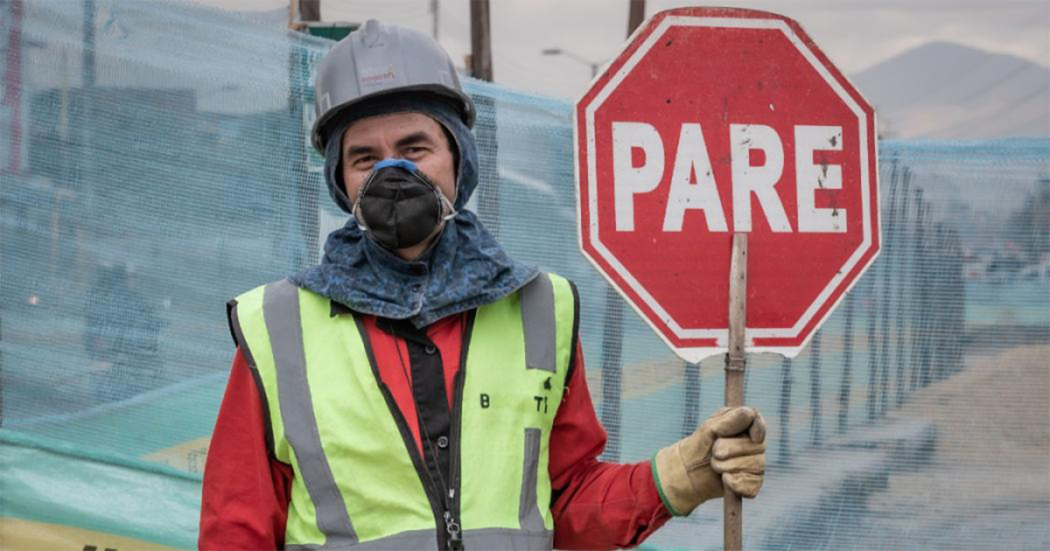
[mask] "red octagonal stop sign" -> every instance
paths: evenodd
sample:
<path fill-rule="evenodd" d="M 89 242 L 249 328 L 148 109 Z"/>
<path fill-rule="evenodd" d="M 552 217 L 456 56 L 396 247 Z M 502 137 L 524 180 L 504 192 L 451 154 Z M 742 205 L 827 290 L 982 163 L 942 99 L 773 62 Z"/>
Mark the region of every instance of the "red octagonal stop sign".
<path fill-rule="evenodd" d="M 593 263 L 681 357 L 692 362 L 726 350 L 728 337 L 728 280 L 733 232 L 748 232 L 747 349 L 796 355 L 853 283 L 873 261 L 879 250 L 878 192 L 874 111 L 795 22 L 777 14 L 740 9 L 684 8 L 660 12 L 648 20 L 576 105 L 574 121 L 581 249 Z"/>

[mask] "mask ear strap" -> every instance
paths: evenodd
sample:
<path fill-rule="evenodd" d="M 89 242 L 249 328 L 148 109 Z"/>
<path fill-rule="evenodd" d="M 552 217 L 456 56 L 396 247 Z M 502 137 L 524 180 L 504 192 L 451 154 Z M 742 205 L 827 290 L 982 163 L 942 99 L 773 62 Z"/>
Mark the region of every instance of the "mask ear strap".
<path fill-rule="evenodd" d="M 353 205 L 351 213 L 355 220 L 357 227 L 363 232 L 368 232 L 369 228 L 363 220 L 363 218 L 359 213 L 359 202 L 357 202 Z"/>
<path fill-rule="evenodd" d="M 447 221 L 453 219 L 458 213 L 454 206 L 444 194 L 435 186 L 434 188 L 439 197 L 442 204 L 447 212 L 448 213 L 441 217 L 441 221 Z"/>
<path fill-rule="evenodd" d="M 443 206 L 443 211 L 447 213 L 440 218 L 442 222 L 447 221 L 455 217 L 458 213 L 453 204 L 444 194 L 436 184 L 424 173 L 413 165 L 414 170 L 411 172 L 428 184 L 438 197 L 440 202 Z M 453 192 L 458 193 L 458 188 Z"/>

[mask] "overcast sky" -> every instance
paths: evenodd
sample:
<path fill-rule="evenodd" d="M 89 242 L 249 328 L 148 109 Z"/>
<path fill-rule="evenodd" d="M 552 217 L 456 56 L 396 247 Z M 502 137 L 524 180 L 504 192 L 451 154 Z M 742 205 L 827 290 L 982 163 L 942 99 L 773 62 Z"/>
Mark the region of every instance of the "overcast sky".
<path fill-rule="evenodd" d="M 853 74 L 911 48 L 932 41 L 951 41 L 990 51 L 1013 54 L 1050 67 L 1050 2 L 1045 0 L 993 1 L 927 0 L 772 0 L 745 2 L 718 0 L 713 5 L 745 7 L 781 13 L 798 21 L 829 56 L 846 74 Z M 596 63 L 606 62 L 620 50 L 626 34 L 628 0 L 492 0 L 492 27 L 495 82 L 510 87 L 573 100 L 582 93 L 591 78 L 588 64 L 563 56 L 543 56 L 540 50 L 557 47 Z M 325 21 L 359 21 L 374 18 L 431 33 L 434 25 L 429 0 L 322 0 L 322 15 Z M 467 0 L 439 0 L 438 38 L 459 66 L 470 48 L 469 4 Z M 239 11 L 268 11 L 287 6 L 287 0 L 193 0 L 199 3 Z M 699 4 L 695 1 L 648 0 L 647 15 L 673 7 Z"/>

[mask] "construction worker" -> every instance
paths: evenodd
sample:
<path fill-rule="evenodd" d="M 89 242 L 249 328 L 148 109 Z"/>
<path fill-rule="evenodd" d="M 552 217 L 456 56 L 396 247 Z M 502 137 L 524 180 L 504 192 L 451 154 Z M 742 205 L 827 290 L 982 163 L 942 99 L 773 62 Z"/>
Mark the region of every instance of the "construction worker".
<path fill-rule="evenodd" d="M 687 515 L 703 501 L 723 496 L 725 486 L 749 498 L 758 493 L 764 470 L 765 422 L 752 408 L 721 409 L 687 438 L 658 452 L 652 461 L 621 465 L 596 460 L 607 441 L 588 392 L 579 338 L 579 298 L 571 282 L 514 261 L 465 205 L 478 183 L 478 152 L 470 130 L 477 116 L 448 55 L 435 41 L 415 31 L 370 21 L 335 46 L 320 64 L 316 83 L 317 115 L 311 139 L 325 157 L 325 175 L 331 197 L 352 218 L 328 237 L 321 265 L 245 293 L 229 304 L 230 324 L 238 348 L 210 447 L 204 476 L 200 542 L 201 549 L 345 548 L 396 549 L 604 549 L 636 546 L 674 515 Z"/>

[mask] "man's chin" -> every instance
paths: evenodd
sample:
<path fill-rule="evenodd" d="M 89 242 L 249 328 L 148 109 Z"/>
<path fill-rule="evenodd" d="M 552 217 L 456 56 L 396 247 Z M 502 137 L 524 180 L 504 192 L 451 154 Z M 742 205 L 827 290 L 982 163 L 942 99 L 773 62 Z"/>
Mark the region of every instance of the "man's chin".
<path fill-rule="evenodd" d="M 399 249 L 395 249 L 391 251 L 401 259 L 407 261 L 414 261 L 428 251 L 430 247 L 436 243 L 442 232 L 446 223 L 442 222 L 430 235 L 421 242 L 413 246 Z"/>

